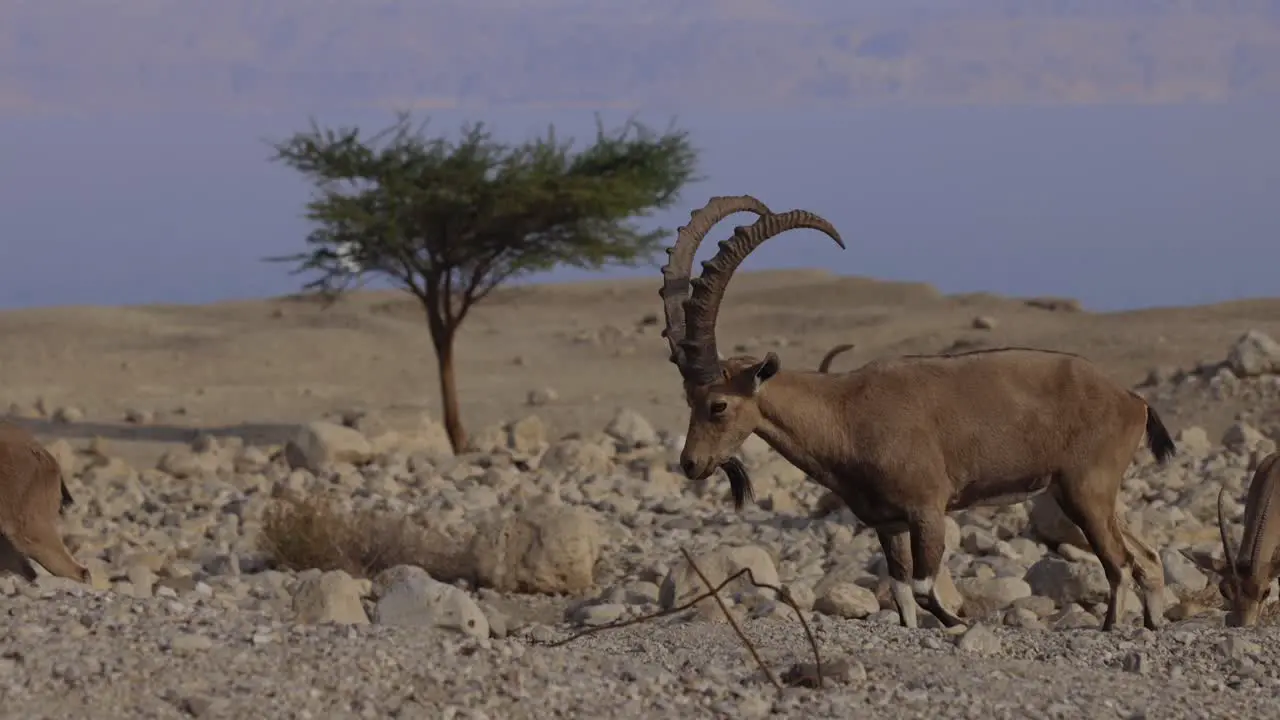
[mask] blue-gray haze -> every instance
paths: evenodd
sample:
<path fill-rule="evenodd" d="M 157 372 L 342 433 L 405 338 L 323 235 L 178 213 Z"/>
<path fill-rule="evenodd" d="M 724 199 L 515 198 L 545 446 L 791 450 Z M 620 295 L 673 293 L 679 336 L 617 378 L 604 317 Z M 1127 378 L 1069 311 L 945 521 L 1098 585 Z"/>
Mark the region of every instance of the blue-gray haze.
<path fill-rule="evenodd" d="M 1008 109 L 1003 108 L 722 112 L 691 110 L 675 116 L 702 148 L 705 182 L 689 187 L 679 208 L 654 219 L 672 228 L 710 194 L 755 193 L 776 209 L 803 206 L 835 221 L 850 246 L 843 253 L 817 233 L 799 232 L 773 240 L 748 261 L 748 268 L 822 266 L 843 274 L 926 281 L 946 291 L 986 290 L 1014 294 L 1052 294 L 1078 297 L 1093 310 L 1194 303 L 1280 293 L 1280 143 L 1274 142 L 1278 115 L 1270 106 Z M 384 127 L 390 113 L 311 110 L 288 114 L 101 114 L 0 118 L 0 307 L 205 301 L 286 293 L 298 285 L 283 267 L 260 259 L 299 248 L 308 227 L 299 217 L 309 190 L 289 168 L 268 162 L 267 139 L 282 138 L 314 116 L 323 123 Z M 505 138 L 521 139 L 554 123 L 558 130 L 588 139 L 594 126 L 591 111 L 433 112 L 432 127 L 451 133 L 466 119 L 483 119 Z M 662 126 L 671 112 L 641 110 L 638 119 Z M 556 272 L 549 279 L 584 278 L 582 273 Z M 653 268 L 612 273 L 657 275 Z M 743 215 L 716 228 L 723 234 Z M 609 123 L 625 116 L 606 112 Z"/>

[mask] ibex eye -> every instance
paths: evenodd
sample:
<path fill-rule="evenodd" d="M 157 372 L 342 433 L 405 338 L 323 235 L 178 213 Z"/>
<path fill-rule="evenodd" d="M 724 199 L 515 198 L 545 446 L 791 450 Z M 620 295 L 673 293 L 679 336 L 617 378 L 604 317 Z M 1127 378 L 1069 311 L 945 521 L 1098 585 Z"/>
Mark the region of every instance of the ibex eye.
<path fill-rule="evenodd" d="M 711 414 L 716 415 L 723 413 L 727 410 L 727 403 L 724 401 L 716 401 L 711 404 L 710 409 Z"/>

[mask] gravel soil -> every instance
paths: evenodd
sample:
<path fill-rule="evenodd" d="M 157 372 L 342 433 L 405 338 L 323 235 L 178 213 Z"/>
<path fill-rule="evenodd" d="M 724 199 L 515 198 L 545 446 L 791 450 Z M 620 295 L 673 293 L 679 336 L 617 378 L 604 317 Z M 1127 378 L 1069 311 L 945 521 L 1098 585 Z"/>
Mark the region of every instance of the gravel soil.
<path fill-rule="evenodd" d="M 0 716 L 7 718 L 161 718 L 194 717 L 350 718 L 409 717 L 438 718 L 705 717 L 764 717 L 1021 718 L 1161 718 L 1274 717 L 1279 685 L 1280 631 L 1225 631 L 1217 620 L 1174 623 L 1157 633 L 1129 627 L 1107 635 L 1096 630 L 1042 631 L 980 627 L 988 643 L 977 650 L 964 649 L 944 630 L 907 630 L 891 625 L 810 616 L 825 662 L 851 661 L 823 690 L 788 688 L 779 695 L 757 669 L 727 624 L 669 619 L 596 633 L 558 647 L 545 647 L 567 633 L 536 624 L 523 636 L 479 640 L 430 628 L 284 624 L 264 614 L 220 608 L 211 603 L 161 598 L 137 599 L 83 590 L 45 590 L 0 600 L 8 624 L 0 635 Z M 745 621 L 744 627 L 775 674 L 809 658 L 810 649 L 797 623 L 780 618 Z"/>

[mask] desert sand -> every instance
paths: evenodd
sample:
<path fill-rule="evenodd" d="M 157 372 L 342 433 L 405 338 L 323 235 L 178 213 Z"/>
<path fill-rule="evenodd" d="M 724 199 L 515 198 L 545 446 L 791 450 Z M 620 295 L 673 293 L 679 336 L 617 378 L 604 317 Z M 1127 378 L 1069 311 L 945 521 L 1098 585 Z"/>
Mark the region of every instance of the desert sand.
<path fill-rule="evenodd" d="M 1269 717 L 1280 690 L 1280 633 L 1273 628 L 1225 630 L 1213 583 L 1172 549 L 1215 552 L 1217 487 L 1232 488 L 1234 521 L 1250 466 L 1280 438 L 1280 376 L 1233 377 L 1219 366 L 1241 336 L 1254 330 L 1280 339 L 1280 298 L 1116 313 L 1092 313 L 1068 301 L 942 294 L 927 286 L 799 271 L 741 273 L 730 288 L 719 326 L 724 350 L 780 353 L 784 367 L 813 368 L 835 343 L 855 343 L 832 367 L 844 371 L 878 357 L 987 346 L 1028 346 L 1079 352 L 1149 398 L 1179 441 L 1179 459 L 1164 468 L 1138 457 L 1121 496 L 1131 520 L 1162 553 L 1170 597 L 1170 625 L 1153 634 L 1132 623 L 1110 635 L 1097 632 L 1100 566 L 1033 507 L 957 512 L 949 564 L 972 627 L 959 637 L 936 626 L 902 629 L 879 581 L 880 547 L 846 509 L 821 519 L 808 516 L 821 492 L 764 447 L 750 450 L 762 504 L 736 514 L 725 499 L 725 483 L 690 484 L 669 471 L 688 414 L 662 337 L 657 271 L 648 279 L 500 290 L 467 320 L 458 345 L 463 418 L 472 434 L 535 416 L 541 421 L 509 432 L 513 446 L 456 459 L 440 449 L 386 448 L 304 460 L 281 450 L 308 422 L 363 410 L 408 437 L 439 413 L 434 359 L 417 301 L 395 291 L 354 293 L 330 307 L 298 296 L 194 306 L 66 307 L 0 312 L 0 404 L 58 454 L 76 502 L 63 519 L 72 549 L 96 574 L 92 589 L 43 575 L 35 584 L 0 576 L 0 712 L 2 717 L 249 717 L 654 717 L 675 712 L 679 717 Z M 367 582 L 343 574 L 273 568 L 255 543 L 263 506 L 289 492 L 337 494 L 346 505 L 406 512 L 454 537 L 476 537 L 545 502 L 568 515 L 541 537 L 590 537 L 588 549 L 540 560 L 565 570 L 541 588 L 514 590 L 501 580 L 443 585 L 400 568 Z M 792 688 L 777 696 L 723 623 L 709 609 L 547 648 L 576 629 L 668 605 L 658 593 L 680 592 L 680 546 L 721 570 L 762 564 L 802 598 L 826 660 L 847 659 L 852 667 L 821 691 Z M 733 602 L 775 673 L 807 657 L 808 648 L 788 609 L 741 587 Z M 509 546 L 494 563 L 530 563 Z"/>
<path fill-rule="evenodd" d="M 63 405 L 81 409 L 85 420 L 68 426 L 33 422 L 46 437 L 105 438 L 125 456 L 151 462 L 167 445 L 189 442 L 195 428 L 280 442 L 294 424 L 334 411 L 368 409 L 403 414 L 424 411 L 438 417 L 439 405 L 435 361 L 418 301 L 398 291 L 356 292 L 328 308 L 311 299 L 290 298 L 229 302 L 199 306 L 72 307 L 0 312 L 0 401 L 31 408 L 41 398 L 49 412 Z M 1103 366 L 1122 382 L 1134 386 L 1159 366 L 1184 367 L 1221 360 L 1222 350 L 1249 328 L 1280 338 L 1280 299 L 1258 299 L 1204 306 L 1100 314 L 1048 310 L 1028 306 L 1025 299 L 980 294 L 945 296 L 926 285 L 837 276 L 821 271 L 741 272 L 728 291 L 720 323 L 721 344 L 741 352 L 779 351 L 785 367 L 815 367 L 828 348 L 842 342 L 857 346 L 834 363 L 833 369 L 850 369 L 880 356 L 939 352 L 963 346 L 1027 346 L 1078 352 Z M 459 386 L 464 419 L 470 432 L 536 412 L 557 435 L 598 430 L 619 407 L 635 408 L 660 428 L 682 433 L 687 417 L 676 371 L 666 358 L 656 277 L 499 290 L 466 321 L 459 339 Z M 1156 404 L 1172 428 L 1199 423 L 1215 438 L 1243 406 L 1227 401 L 1210 404 Z M 142 427 L 123 422 L 128 410 L 156 413 L 157 420 Z M 528 394 L 550 388 L 557 399 L 530 408 Z M 974 329 L 978 316 L 995 320 L 993 330 Z"/>

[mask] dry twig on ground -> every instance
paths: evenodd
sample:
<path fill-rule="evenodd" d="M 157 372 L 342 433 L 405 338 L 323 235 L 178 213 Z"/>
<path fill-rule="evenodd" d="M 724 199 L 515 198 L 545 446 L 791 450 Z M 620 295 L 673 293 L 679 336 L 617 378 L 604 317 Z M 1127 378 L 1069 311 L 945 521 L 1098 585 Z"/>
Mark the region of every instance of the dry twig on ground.
<path fill-rule="evenodd" d="M 558 647 L 583 637 L 602 631 L 618 629 L 682 612 L 709 598 L 713 598 L 737 635 L 771 684 L 780 692 L 784 686 L 762 660 L 754 644 L 744 633 L 717 593 L 737 579 L 745 577 L 754 587 L 773 591 L 778 599 L 793 610 L 804 631 L 814 657 L 817 688 L 823 688 L 823 666 L 817 642 L 801 610 L 785 589 L 768 583 L 757 582 L 749 568 L 744 568 L 728 577 L 714 587 L 686 549 L 680 548 L 690 566 L 709 590 L 678 606 L 630 619 L 587 629 L 563 639 L 547 644 L 552 647 Z M 806 677 L 797 677 L 795 685 L 808 685 L 810 680 Z"/>

